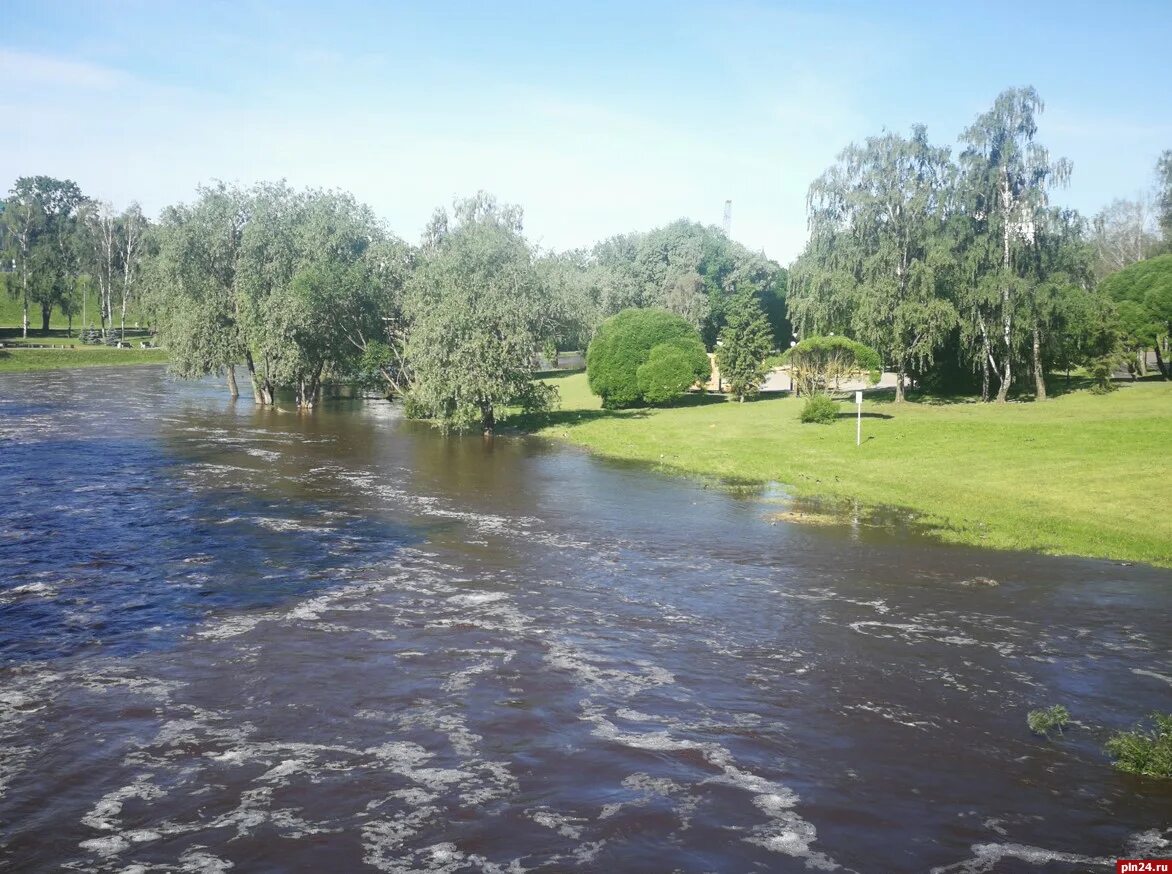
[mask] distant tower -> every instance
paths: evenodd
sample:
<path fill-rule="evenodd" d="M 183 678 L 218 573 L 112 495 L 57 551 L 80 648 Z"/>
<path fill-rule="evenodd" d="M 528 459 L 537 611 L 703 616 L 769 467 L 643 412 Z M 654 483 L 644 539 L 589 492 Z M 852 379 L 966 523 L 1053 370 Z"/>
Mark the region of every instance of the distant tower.
<path fill-rule="evenodd" d="M 730 199 L 725 201 L 723 217 L 723 230 L 726 237 L 731 238 L 732 206 L 732 201 Z"/>

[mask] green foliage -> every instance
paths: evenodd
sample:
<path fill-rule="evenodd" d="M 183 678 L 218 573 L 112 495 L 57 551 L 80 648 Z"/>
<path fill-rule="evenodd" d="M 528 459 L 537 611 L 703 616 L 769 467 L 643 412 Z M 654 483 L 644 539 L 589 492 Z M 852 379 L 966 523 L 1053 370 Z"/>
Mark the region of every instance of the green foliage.
<path fill-rule="evenodd" d="M 908 139 L 892 133 L 868 138 L 862 146 L 852 145 L 840 154 L 838 163 L 810 185 L 811 241 L 796 269 L 791 308 L 799 323 L 810 333 L 844 329 L 881 352 L 898 375 L 896 400 L 902 400 L 905 375 L 931 362 L 938 347 L 958 321 L 954 304 L 946 297 L 952 265 L 952 240 L 946 232 L 946 208 L 955 173 L 947 149 L 930 146 L 923 126 L 916 126 Z"/>
<path fill-rule="evenodd" d="M 747 291 L 743 291 L 731 300 L 725 314 L 726 324 L 720 335 L 720 340 L 715 357 L 722 379 L 728 382 L 730 391 L 742 401 L 746 395 L 757 394 L 767 372 L 764 363 L 772 348 L 772 333 L 764 312 L 755 295 Z"/>
<path fill-rule="evenodd" d="M 803 405 L 800 415 L 801 422 L 806 423 L 828 424 L 836 420 L 839 412 L 839 404 L 832 399 L 827 393 L 816 393 L 808 396 Z"/>
<path fill-rule="evenodd" d="M 1124 348 L 1134 352 L 1155 347 L 1158 355 L 1161 342 L 1172 333 L 1172 253 L 1136 263 L 1109 276 L 1100 283 L 1100 292 L 1117 302 L 1118 320 Z M 1170 376 L 1161 359 L 1161 368 Z"/>
<path fill-rule="evenodd" d="M 347 376 L 361 370 L 360 357 L 369 342 L 386 340 L 386 326 L 397 313 L 407 258 L 402 244 L 387 236 L 370 211 L 348 195 L 316 190 L 296 191 L 283 184 L 259 184 L 247 190 L 219 183 L 200 190 L 196 203 L 166 209 L 155 235 L 156 253 L 146 270 L 151 309 L 156 313 L 161 334 L 172 352 L 171 367 L 179 375 L 192 378 L 221 373 L 230 375 L 235 364 L 247 366 L 255 398 L 261 403 L 272 403 L 278 388 L 293 388 L 300 406 L 312 406 L 322 378 L 330 373 Z"/>
<path fill-rule="evenodd" d="M 664 308 L 699 327 L 704 344 L 711 349 L 724 325 L 726 307 L 730 298 L 741 290 L 755 289 L 768 304 L 767 311 L 777 342 L 788 342 L 790 331 L 785 306 L 786 271 L 773 261 L 729 239 L 718 229 L 682 219 L 648 233 L 614 236 L 594 246 L 584 270 L 597 294 L 599 316 L 610 315 L 628 308 Z"/>
<path fill-rule="evenodd" d="M 485 193 L 457 203 L 453 222 L 443 221 L 441 231 L 434 234 L 406 288 L 405 312 L 411 325 L 405 353 L 413 377 L 409 392 L 413 411 L 432 417 L 443 430 L 469 430 L 477 427 L 490 434 L 503 407 L 518 407 L 527 412 L 547 409 L 556 402 L 556 391 L 532 379 L 534 358 L 550 331 L 541 283 L 522 233 L 520 209 L 499 204 Z"/>
<path fill-rule="evenodd" d="M 650 405 L 664 404 L 679 397 L 697 382 L 697 370 L 708 369 L 708 357 L 698 339 L 672 341 L 659 344 L 651 349 L 646 362 L 637 368 L 637 383 L 643 401 Z"/>
<path fill-rule="evenodd" d="M 696 328 L 680 317 L 662 309 L 627 309 L 606 320 L 600 327 L 587 352 L 587 373 L 591 390 L 601 398 L 604 407 L 609 409 L 636 406 L 646 402 L 639 382 L 638 369 L 648 361 L 654 347 L 674 341 L 682 341 L 681 349 L 687 348 L 694 381 L 708 379 L 710 367 Z"/>
<path fill-rule="evenodd" d="M 1047 708 L 1032 710 L 1027 715 L 1027 724 L 1031 732 L 1046 738 L 1051 731 L 1063 732 L 1070 721 L 1070 715 L 1067 709 L 1062 705 L 1053 705 Z"/>
<path fill-rule="evenodd" d="M 790 366 L 794 383 L 803 395 L 825 394 L 836 389 L 841 381 L 866 376 L 874 384 L 879 381 L 881 363 L 877 352 L 866 345 L 842 336 L 815 336 L 806 338 L 785 352 L 780 359 L 782 363 Z"/>
<path fill-rule="evenodd" d="M 1147 729 L 1138 724 L 1133 730 L 1118 732 L 1106 741 L 1105 750 L 1115 759 L 1115 767 L 1121 771 L 1155 778 L 1172 779 L 1172 713 L 1163 714 L 1156 712 L 1149 716 L 1155 728 Z"/>

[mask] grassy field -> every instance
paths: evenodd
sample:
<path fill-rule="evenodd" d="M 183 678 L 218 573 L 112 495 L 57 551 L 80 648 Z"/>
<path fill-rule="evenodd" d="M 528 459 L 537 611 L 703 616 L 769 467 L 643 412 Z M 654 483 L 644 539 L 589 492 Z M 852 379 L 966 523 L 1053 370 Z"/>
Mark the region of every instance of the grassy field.
<path fill-rule="evenodd" d="M 561 390 L 562 409 L 549 415 L 513 418 L 513 424 L 549 437 L 567 440 L 606 456 L 643 461 L 673 471 L 742 482 L 781 482 L 796 496 L 906 509 L 944 540 L 998 548 L 1036 550 L 1172 566 L 1172 513 L 1167 502 L 1172 479 L 1167 447 L 1172 431 L 1172 384 L 1155 381 L 1127 385 L 1105 397 L 1078 390 L 1042 403 L 991 404 L 910 402 L 898 406 L 886 399 L 864 402 L 863 445 L 856 448 L 854 405 L 844 403 L 839 421 L 830 425 L 804 425 L 797 421 L 801 400 L 775 397 L 737 405 L 719 398 L 695 397 L 673 408 L 604 412 L 580 373 L 547 380 Z"/>
<path fill-rule="evenodd" d="M 24 349 L 14 348 L 0 349 L 0 373 L 11 372 L 96 366 L 165 363 L 167 359 L 166 350 L 152 349 L 123 349 L 87 346 L 63 349 Z"/>

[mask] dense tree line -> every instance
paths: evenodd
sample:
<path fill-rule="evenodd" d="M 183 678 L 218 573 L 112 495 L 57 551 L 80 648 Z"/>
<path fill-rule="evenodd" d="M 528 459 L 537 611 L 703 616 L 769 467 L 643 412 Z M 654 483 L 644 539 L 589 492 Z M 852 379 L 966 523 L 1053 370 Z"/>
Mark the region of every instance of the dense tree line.
<path fill-rule="evenodd" d="M 1080 365 L 1097 366 L 1118 355 L 1123 329 L 1118 301 L 1095 280 L 1155 254 L 1163 245 L 1158 228 L 1172 220 L 1172 152 L 1160 159 L 1159 210 L 1144 201 L 1116 201 L 1091 222 L 1052 203 L 1052 192 L 1066 183 L 1072 171 L 1069 161 L 1053 158 L 1036 138 L 1043 102 L 1032 88 L 1008 90 L 960 136 L 961 149 L 954 158 L 949 148 L 931 144 L 922 125 L 906 137 L 889 132 L 844 149 L 837 163 L 811 185 L 809 197 L 810 242 L 793 268 L 787 302 L 800 336 L 844 333 L 878 350 L 897 378 L 897 401 L 911 379 L 938 388 L 971 388 L 999 401 L 1028 381 L 1036 398 L 1046 398 L 1046 374 Z M 1140 331 L 1147 348 L 1167 342 L 1167 332 Z"/>
<path fill-rule="evenodd" d="M 809 188 L 809 243 L 790 271 L 706 226 L 683 219 L 650 231 L 612 236 L 585 250 L 542 252 L 525 239 L 521 210 L 480 194 L 436 213 L 415 245 L 401 240 L 351 194 L 270 183 L 243 187 L 218 183 L 199 189 L 192 203 L 170 206 L 152 223 L 134 203 L 122 212 L 86 196 L 74 182 L 41 176 L 18 178 L 0 208 L 0 252 L 8 294 L 21 302 L 25 336 L 36 311 L 47 334 L 53 311 L 124 334 L 128 309 L 147 320 L 171 351 L 171 369 L 185 377 L 220 375 L 237 396 L 237 367 L 245 371 L 256 403 L 269 405 L 287 391 L 299 407 L 312 406 L 325 380 L 360 381 L 407 400 L 411 411 L 450 427 L 491 429 L 506 409 L 545 409 L 554 399 L 530 378 L 543 354 L 588 347 L 608 318 L 626 310 L 665 310 L 696 334 L 740 399 L 758 390 L 768 353 L 817 336 L 842 335 L 875 350 L 897 377 L 897 401 L 909 385 L 976 392 L 1001 401 L 1023 388 L 1044 399 L 1047 374 L 1080 366 L 1108 376 L 1125 354 L 1140 373 L 1153 346 L 1160 370 L 1168 375 L 1168 276 L 1172 235 L 1172 150 L 1162 155 L 1151 195 L 1112 203 L 1090 221 L 1052 202 L 1073 168 L 1050 155 L 1037 138 L 1042 102 L 1033 88 L 1007 90 L 961 134 L 959 151 L 931 143 L 924 127 L 876 136 L 850 146 Z M 609 392 L 611 406 L 669 394 L 687 379 L 694 355 L 648 351 L 627 377 L 630 386 Z"/>
<path fill-rule="evenodd" d="M 169 207 L 151 224 L 135 204 L 121 213 L 84 195 L 74 181 L 30 177 L 18 179 L 0 211 L 0 246 L 10 270 L 5 283 L 27 312 L 39 308 L 45 333 L 53 310 L 98 321 L 104 333 L 124 328 L 128 308 L 147 320 L 170 351 L 171 369 L 185 378 L 220 375 L 237 397 L 237 367 L 245 371 L 256 403 L 272 405 L 285 390 L 299 407 L 312 406 L 324 380 L 360 381 L 406 399 L 412 412 L 434 418 L 446 427 L 491 429 L 505 408 L 541 409 L 552 403 L 551 393 L 530 379 L 539 356 L 561 349 L 585 349 L 604 320 L 624 308 L 657 307 L 676 313 L 714 345 L 725 326 L 729 301 L 751 298 L 770 318 L 765 330 L 770 346 L 789 336 L 784 300 L 786 273 L 778 264 L 733 242 L 716 229 L 683 220 L 650 232 L 613 237 L 586 251 L 540 252 L 524 238 L 521 210 L 480 194 L 437 212 L 415 246 L 396 238 L 369 209 L 345 192 L 294 189 L 282 182 L 243 187 L 218 183 L 199 189 L 193 202 Z"/>

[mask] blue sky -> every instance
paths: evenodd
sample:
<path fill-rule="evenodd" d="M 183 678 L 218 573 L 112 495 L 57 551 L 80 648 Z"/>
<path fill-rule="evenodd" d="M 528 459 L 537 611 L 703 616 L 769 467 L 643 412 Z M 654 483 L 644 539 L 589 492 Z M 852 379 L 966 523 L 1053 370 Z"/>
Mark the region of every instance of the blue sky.
<path fill-rule="evenodd" d="M 122 206 L 136 198 L 152 214 L 168 203 L 192 199 L 196 184 L 218 178 L 243 182 L 286 177 L 292 184 L 345 188 L 372 205 L 398 235 L 415 241 L 433 208 L 482 188 L 525 208 L 527 233 L 547 249 L 585 246 L 612 233 L 653 227 L 682 216 L 719 225 L 725 199 L 733 200 L 733 237 L 787 263 L 805 243 L 805 189 L 845 145 L 868 135 L 925 123 L 934 142 L 949 144 L 1007 86 L 1033 84 L 1047 103 L 1038 139 L 1075 163 L 1072 183 L 1057 199 L 1090 214 L 1117 196 L 1134 196 L 1150 184 L 1155 157 L 1172 143 L 1172 3 L 750 3 L 636 2 L 326 3 L 0 0 L 0 187 L 21 174 L 72 177 L 90 194 Z"/>

